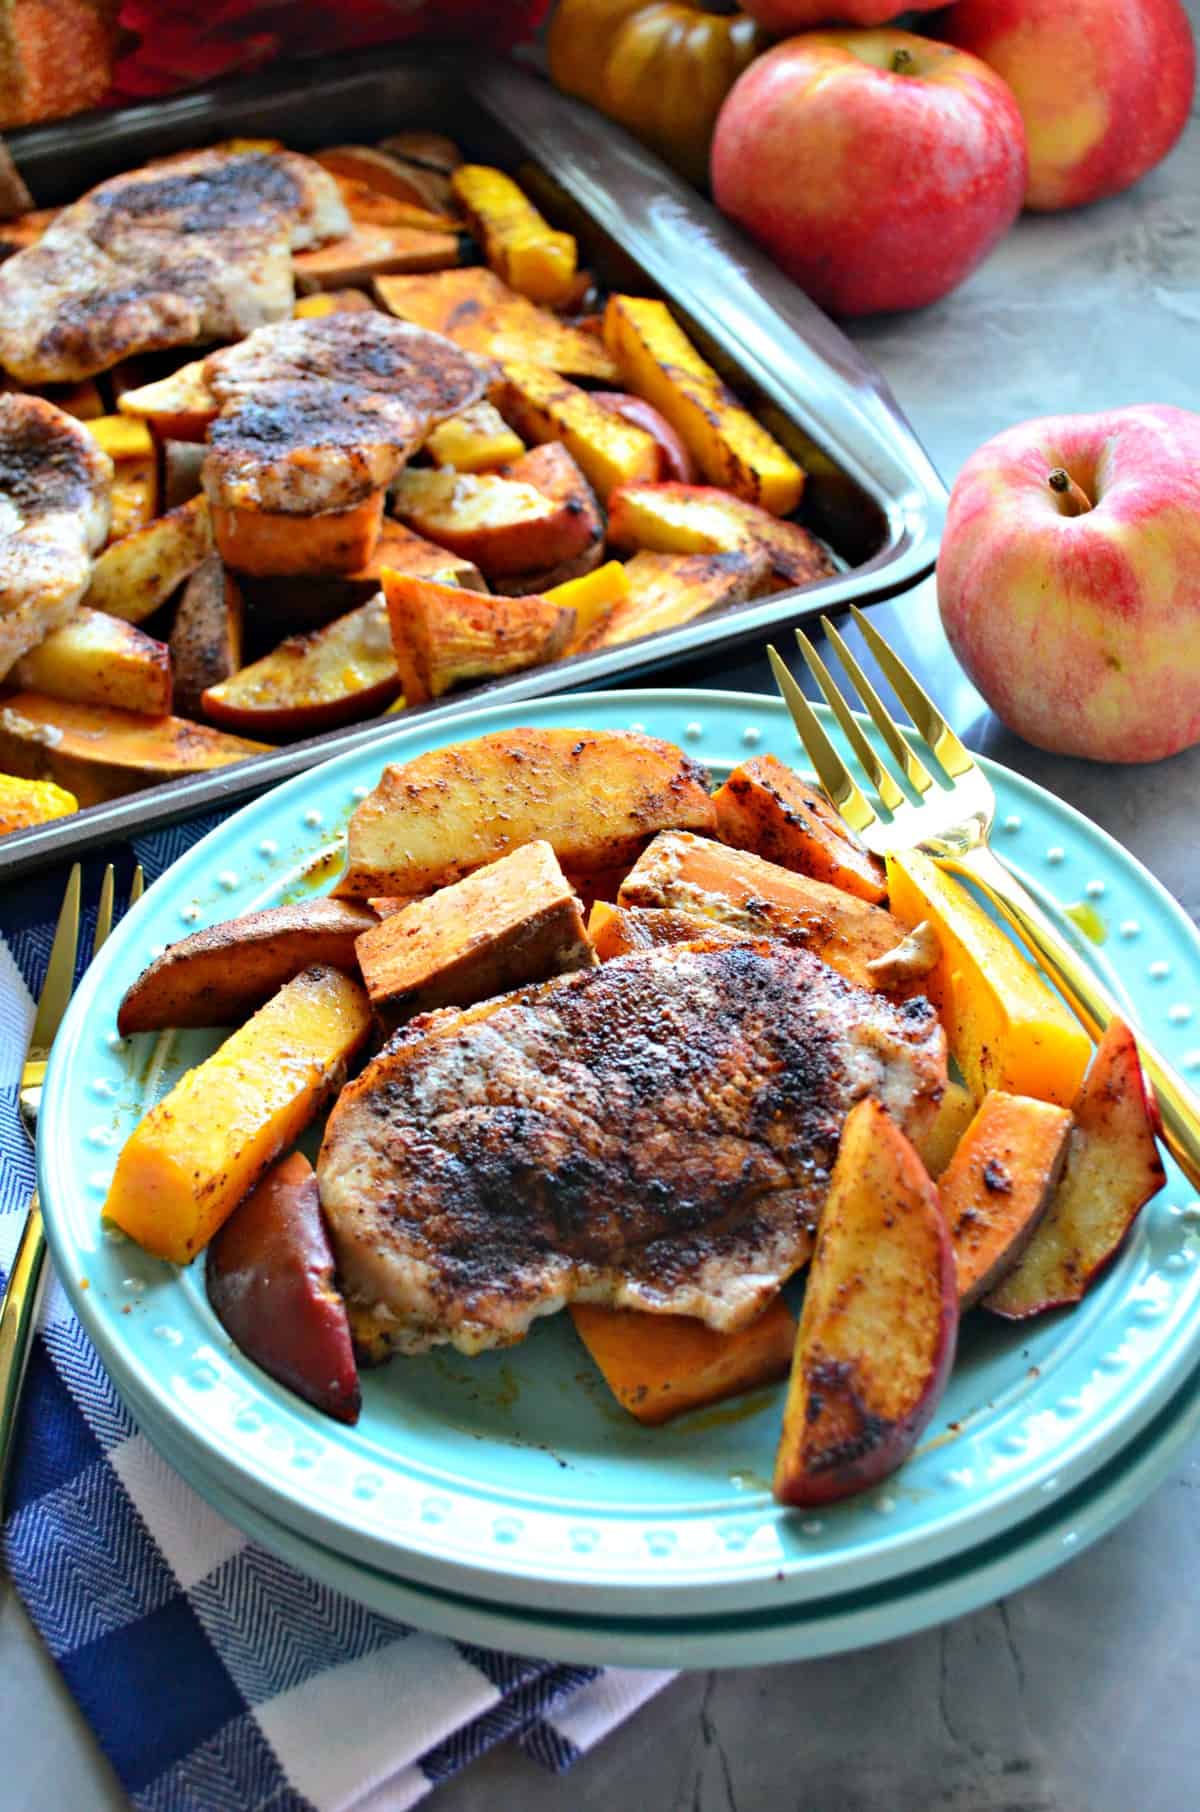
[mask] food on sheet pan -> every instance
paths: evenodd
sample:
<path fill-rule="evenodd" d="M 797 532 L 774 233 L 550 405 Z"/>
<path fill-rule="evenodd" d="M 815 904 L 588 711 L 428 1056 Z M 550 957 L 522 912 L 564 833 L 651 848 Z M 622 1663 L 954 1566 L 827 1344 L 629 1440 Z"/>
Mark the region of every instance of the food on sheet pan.
<path fill-rule="evenodd" d="M 946 1071 L 959 1021 L 943 976 L 947 954 L 984 951 L 951 886 L 874 865 L 816 787 L 770 756 L 742 763 L 713 796 L 708 775 L 677 748 L 639 733 L 518 728 L 439 748 L 388 769 L 351 815 L 338 897 L 308 899 L 211 926 L 166 949 L 127 990 L 117 1024 L 124 1035 L 204 1023 L 241 1026 L 136 1129 L 119 1164 L 107 1212 L 153 1250 L 187 1262 L 225 1221 L 207 1257 L 210 1298 L 246 1356 L 334 1416 L 353 1401 L 343 1339 L 366 1365 L 447 1342 L 466 1353 L 514 1343 L 563 1306 L 618 1404 L 648 1427 L 789 1377 L 774 1489 L 784 1505 L 828 1503 L 874 1484 L 906 1459 L 934 1410 L 951 1362 L 959 1317 L 976 1305 L 1017 1320 L 1082 1296 L 1162 1181 L 1153 1113 L 1128 1028 L 1110 1029 L 1071 1108 L 1009 1089 L 973 1089 Z M 269 1167 L 329 1095 L 329 1076 L 365 1046 L 373 1057 L 335 1100 L 319 1151 L 316 1182 L 331 1245 L 326 1255 L 305 1160 Z M 987 961 L 993 1023 L 1025 1027 L 1045 985 L 1013 945 Z M 237 1314 L 238 1296 L 277 1305 L 280 1326 Z M 790 1280 L 812 1261 L 798 1327 Z M 449 605 L 468 593 L 411 579 Z M 285 1049 L 300 1092 L 274 1074 Z M 179 1155 L 190 1138 L 201 1157 L 187 1172 Z"/>
<path fill-rule="evenodd" d="M 0 678 L 48 633 L 65 623 L 88 588 L 94 554 L 102 544 L 108 529 L 112 464 L 85 426 L 42 398 L 11 393 L 0 397 Z"/>

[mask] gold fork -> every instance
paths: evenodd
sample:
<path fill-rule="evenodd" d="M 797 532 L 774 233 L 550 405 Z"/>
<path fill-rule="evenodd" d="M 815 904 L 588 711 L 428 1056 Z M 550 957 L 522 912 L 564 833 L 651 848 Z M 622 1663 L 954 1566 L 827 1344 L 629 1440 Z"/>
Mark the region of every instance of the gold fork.
<path fill-rule="evenodd" d="M 0 1513 L 2 1508 L 22 1386 L 38 1310 L 47 1248 L 39 1198 L 35 1188 L 0 1309 Z M 19 1096 L 20 1119 L 30 1141 L 34 1145 L 42 1088 L 52 1043 L 73 990 L 79 927 L 82 870 L 77 862 L 70 872 L 23 1068 Z M 91 952 L 93 961 L 113 928 L 114 868 L 109 863 L 102 882 Z M 132 908 L 143 892 L 144 878 L 140 863 L 135 870 L 127 904 Z"/>
<path fill-rule="evenodd" d="M 856 624 L 914 725 L 924 754 L 932 754 L 950 783 L 939 783 L 889 713 L 846 642 L 828 618 L 821 618 L 824 631 L 911 792 L 901 787 L 856 720 L 810 639 L 797 629 L 796 640 L 809 669 L 875 791 L 876 803 L 858 786 L 775 647 L 767 648 L 773 672 L 811 763 L 836 808 L 869 849 L 880 855 L 917 849 L 949 871 L 971 880 L 1016 932 L 1041 967 L 1049 974 L 1091 1035 L 1096 1038 L 1122 1009 L 1045 913 L 988 846 L 996 802 L 990 782 L 907 667 L 861 611 L 850 606 Z M 1200 1101 L 1144 1035 L 1134 1027 L 1143 1069 L 1157 1096 L 1165 1142 L 1194 1188 L 1200 1189 Z"/>

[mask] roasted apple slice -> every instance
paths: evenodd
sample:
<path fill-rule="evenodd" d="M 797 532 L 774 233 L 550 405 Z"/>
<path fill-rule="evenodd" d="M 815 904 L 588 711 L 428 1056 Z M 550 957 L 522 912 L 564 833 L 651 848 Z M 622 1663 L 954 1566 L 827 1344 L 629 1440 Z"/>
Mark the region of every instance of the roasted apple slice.
<path fill-rule="evenodd" d="M 242 667 L 244 639 L 244 604 L 241 589 L 215 552 L 201 563 L 186 584 L 175 611 L 169 642 L 174 672 L 175 700 L 180 714 L 191 716 L 199 714 L 203 692 L 227 679 Z"/>
<path fill-rule="evenodd" d="M 213 1310 L 238 1348 L 275 1380 L 333 1418 L 352 1425 L 359 1419 L 361 1394 L 345 1305 L 334 1285 L 334 1260 L 321 1213 L 316 1177 L 306 1157 L 295 1152 L 274 1166 L 219 1230 L 207 1250 L 206 1289 Z"/>
<path fill-rule="evenodd" d="M 205 690 L 202 699 L 203 715 L 215 723 L 258 736 L 284 737 L 312 734 L 381 713 L 401 692 L 401 682 L 392 648 L 386 607 L 382 594 L 318 630 L 289 637 L 266 655 Z"/>
<path fill-rule="evenodd" d="M 975 1097 L 960 1083 L 948 1079 L 934 1118 L 921 1136 L 913 1141 L 931 1178 L 937 1180 L 944 1173 L 976 1111 Z"/>
<path fill-rule="evenodd" d="M 609 540 L 614 549 L 641 549 L 671 553 L 717 553 L 759 546 L 767 555 L 778 587 L 804 586 L 835 571 L 828 553 L 807 529 L 794 522 L 778 520 L 765 509 L 713 486 L 630 482 L 609 497 Z"/>
<path fill-rule="evenodd" d="M 1066 1158 L 1072 1116 L 1069 1111 L 1035 1099 L 994 1091 L 985 1097 L 940 1180 L 940 1200 L 955 1251 L 961 1309 L 968 1308 L 993 1287 L 1019 1259 L 1053 1198 Z"/>
<path fill-rule="evenodd" d="M 933 1414 L 951 1369 L 956 1345 L 958 1308 L 954 1253 L 935 1190 L 911 1144 L 874 1098 L 865 1096 L 847 1116 L 808 1279 L 795 1350 L 774 1479 L 774 1496 L 784 1504 L 810 1508 L 835 1501 L 878 1484 L 907 1458 Z"/>
<path fill-rule="evenodd" d="M 94 564 L 86 605 L 137 624 L 152 614 L 191 575 L 212 550 L 212 529 L 207 500 L 198 496 L 107 547 Z"/>
<path fill-rule="evenodd" d="M 118 1028 L 122 1036 L 174 1027 L 237 1025 L 297 974 L 314 964 L 325 964 L 357 975 L 355 940 L 377 922 L 372 912 L 351 902 L 316 897 L 250 913 L 202 929 L 168 946 L 129 986 L 118 1010 Z"/>
<path fill-rule="evenodd" d="M 1048 1210 L 1018 1264 L 985 1299 L 985 1306 L 1008 1319 L 1020 1319 L 1078 1300 L 1119 1249 L 1143 1205 L 1162 1188 L 1166 1178 L 1155 1140 L 1155 1113 L 1150 1104 L 1133 1034 L 1124 1022 L 1113 1021 L 1100 1044 L 1077 1101 L 1064 1173 Z"/>
<path fill-rule="evenodd" d="M 847 891 L 876 904 L 887 903 L 886 875 L 882 861 L 870 853 L 816 789 L 771 754 L 751 759 L 737 766 L 715 796 L 720 837 L 724 842 Z"/>
<path fill-rule="evenodd" d="M 661 482 L 693 483 L 696 478 L 696 469 L 690 453 L 676 430 L 654 406 L 632 393 L 619 391 L 592 391 L 591 396 L 594 403 L 614 413 L 651 434 L 658 446 L 658 466 L 656 477 Z"/>
<path fill-rule="evenodd" d="M 522 573 L 576 556 L 595 538 L 589 519 L 570 500 L 556 501 L 530 480 L 492 473 L 460 474 L 450 470 L 410 468 L 401 474 L 392 492 L 395 512 L 422 536 L 476 564 L 487 575 Z"/>
<path fill-rule="evenodd" d="M 151 716 L 162 716 L 172 709 L 172 663 L 169 648 L 132 624 L 104 612 L 80 606 L 64 625 L 50 632 L 39 645 L 21 658 L 12 670 L 12 681 L 22 688 L 71 702 L 117 708 Z"/>
<path fill-rule="evenodd" d="M 668 555 L 641 552 L 625 564 L 628 594 L 591 633 L 579 650 L 589 652 L 638 639 L 684 624 L 703 614 L 728 607 L 760 595 L 770 574 L 766 559 L 758 550 L 713 555 Z"/>

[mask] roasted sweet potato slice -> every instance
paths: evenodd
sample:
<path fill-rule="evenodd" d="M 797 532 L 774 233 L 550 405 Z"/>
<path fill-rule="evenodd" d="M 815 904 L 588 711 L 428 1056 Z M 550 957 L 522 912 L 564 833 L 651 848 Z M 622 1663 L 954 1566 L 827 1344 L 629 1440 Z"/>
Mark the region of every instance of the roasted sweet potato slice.
<path fill-rule="evenodd" d="M 370 283 L 374 278 L 393 273 L 438 271 L 463 265 L 476 255 L 469 239 L 459 231 L 430 230 L 410 225 L 386 225 L 357 220 L 348 236 L 322 246 L 293 253 L 293 266 L 297 288 L 303 293 Z"/>
<path fill-rule="evenodd" d="M 259 576 L 302 576 L 355 573 L 372 560 L 380 537 L 385 492 L 380 489 L 358 504 L 344 509 L 297 515 L 219 504 L 211 506 L 214 540 L 225 564 L 236 572 Z"/>
<path fill-rule="evenodd" d="M 940 1199 L 955 1251 L 960 1307 L 966 1309 L 988 1292 L 1019 1259 L 1055 1193 L 1066 1157 L 1072 1115 L 1068 1110 L 1034 1099 L 994 1091 L 986 1095 L 940 1179 Z"/>
<path fill-rule="evenodd" d="M 940 1006 L 951 1050 L 977 1100 L 991 1087 L 1071 1106 L 1075 1101 L 1092 1051 L 1091 1041 L 1073 1014 L 960 881 L 914 850 L 887 859 L 890 910 L 909 928 L 927 919 L 938 933 L 943 958 L 921 987 Z"/>
<path fill-rule="evenodd" d="M 386 768 L 375 791 L 353 811 L 348 827 L 348 870 L 336 891 L 350 897 L 423 892 L 452 882 L 537 837 L 549 842 L 572 881 L 632 861 L 656 828 L 667 822 L 711 830 L 716 822 L 705 770 L 669 743 L 631 732 L 525 728 L 496 733 L 447 747 Z"/>
<path fill-rule="evenodd" d="M 520 573 L 570 558 L 582 551 L 594 538 L 595 528 L 586 511 L 571 497 L 557 501 L 529 479 L 488 473 L 474 475 L 409 467 L 393 487 L 393 506 L 397 515 L 421 535 L 472 561 L 487 575 Z"/>
<path fill-rule="evenodd" d="M 721 840 L 779 865 L 806 874 L 876 904 L 887 903 L 886 873 L 882 862 L 871 854 L 813 786 L 770 754 L 754 758 L 737 766 L 715 796 Z"/>
<path fill-rule="evenodd" d="M 25 689 L 70 702 L 116 708 L 151 716 L 162 716 L 172 709 L 172 663 L 168 647 L 123 619 L 82 606 L 72 617 L 14 665 L 12 682 Z"/>
<path fill-rule="evenodd" d="M 458 166 L 451 175 L 451 189 L 482 246 L 488 265 L 516 291 L 536 303 L 559 309 L 566 305 L 573 293 L 577 266 L 577 246 L 572 234 L 553 230 L 515 182 L 503 172 L 492 167 L 468 163 Z"/>
<path fill-rule="evenodd" d="M 236 1346 L 274 1379 L 335 1419 L 352 1425 L 359 1419 L 361 1395 L 345 1304 L 334 1285 L 334 1259 L 322 1217 L 315 1173 L 303 1154 L 294 1153 L 274 1165 L 218 1231 L 207 1250 L 206 1289 L 212 1308 Z"/>
<path fill-rule="evenodd" d="M 219 405 L 208 384 L 205 372 L 206 361 L 202 358 L 181 367 L 166 378 L 124 390 L 117 396 L 118 411 L 146 421 L 159 439 L 193 442 L 204 440 L 209 426 L 219 413 Z"/>
<path fill-rule="evenodd" d="M 212 550 L 212 530 L 206 498 L 197 497 L 106 548 L 94 563 L 90 586 L 85 601 L 89 606 L 136 624 L 146 620 L 196 569 Z"/>
<path fill-rule="evenodd" d="M 734 553 L 686 556 L 640 553 L 625 564 L 628 594 L 579 646 L 584 653 L 632 641 L 682 624 L 708 612 L 733 606 L 760 594 L 770 576 L 766 559 L 758 549 Z"/>
<path fill-rule="evenodd" d="M 313 898 L 251 913 L 204 928 L 171 945 L 147 967 L 125 993 L 118 1012 L 118 1028 L 122 1036 L 177 1027 L 236 1025 L 304 969 L 318 963 L 356 974 L 355 940 L 377 922 L 370 910 L 348 901 Z"/>
<path fill-rule="evenodd" d="M 764 937 L 785 936 L 811 947 L 826 962 L 860 987 L 872 985 L 867 963 L 895 945 L 902 932 L 889 912 L 842 890 L 697 835 L 671 829 L 657 836 L 632 869 L 620 891 L 619 904 L 679 910 L 732 925 L 735 929 Z"/>
<path fill-rule="evenodd" d="M 189 1263 L 343 1081 L 348 1063 L 366 1040 L 372 1015 L 362 984 L 336 969 L 317 965 L 296 976 L 204 1062 L 188 1071 L 139 1123 L 121 1151 L 105 1203 L 104 1216 L 153 1254 L 181 1265 Z"/>
<path fill-rule="evenodd" d="M 438 209 L 450 194 L 448 181 L 438 188 L 422 170 L 399 160 L 382 148 L 354 145 L 341 145 L 315 153 L 315 159 L 336 178 L 367 184 L 379 193 L 412 206 Z"/>
<path fill-rule="evenodd" d="M 271 652 L 209 688 L 201 696 L 204 717 L 225 727 L 259 736 L 293 736 L 313 734 L 380 713 L 401 693 L 401 681 L 393 651 L 383 595 L 378 592 L 374 598 L 319 630 L 287 638 Z"/>
<path fill-rule="evenodd" d="M 209 770 L 263 753 L 268 745 L 236 737 L 176 716 L 150 717 L 108 707 L 74 703 L 24 691 L 0 700 L 0 769 L 28 779 L 50 779 L 71 791 L 82 806 L 98 803 L 183 774 Z"/>
<path fill-rule="evenodd" d="M 534 443 L 562 442 L 602 499 L 637 480 L 653 481 L 657 477 L 660 455 L 657 440 L 646 430 L 592 399 L 591 395 L 543 365 L 510 361 L 492 394 L 499 411 L 526 441 Z"/>
<path fill-rule="evenodd" d="M 0 772 L 0 836 L 72 814 L 78 809 L 78 802 L 73 794 L 52 782 L 24 779 Z"/>
<path fill-rule="evenodd" d="M 409 705 L 424 704 L 463 683 L 543 665 L 562 654 L 575 622 L 574 612 L 542 597 L 498 597 L 463 590 L 384 570 L 384 590 L 398 685 Z"/>
<path fill-rule="evenodd" d="M 215 552 L 202 562 L 185 585 L 174 615 L 169 644 L 174 671 L 175 700 L 180 713 L 189 717 L 200 713 L 202 696 L 206 689 L 219 684 L 243 666 L 244 606 L 241 589 Z"/>
<path fill-rule="evenodd" d="M 910 1143 L 874 1097 L 867 1096 L 847 1116 L 811 1266 L 797 1338 L 774 1481 L 775 1497 L 788 1506 L 815 1507 L 852 1495 L 882 1481 L 907 1458 L 931 1418 L 951 1370 L 956 1345 L 958 1308 L 954 1254 L 935 1190 Z"/>
<path fill-rule="evenodd" d="M 633 952 L 686 942 L 704 941 L 733 943 L 747 941 L 751 934 L 703 917 L 666 909 L 623 907 L 598 899 L 593 904 L 588 922 L 588 934 L 599 960 L 603 962 Z"/>
<path fill-rule="evenodd" d="M 355 950 L 371 1002 L 393 1023 L 441 1006 L 467 1006 L 513 988 L 593 965 L 596 959 L 586 934 L 577 899 L 548 843 L 536 840 L 388 917 L 359 936 Z"/>
<path fill-rule="evenodd" d="M 495 471 L 521 456 L 526 445 L 491 402 L 481 401 L 436 425 L 425 442 L 425 449 L 436 465 L 465 473 Z"/>
<path fill-rule="evenodd" d="M 609 538 L 612 548 L 682 553 L 735 551 L 757 546 L 766 553 L 776 580 L 780 586 L 801 587 L 835 571 L 830 555 L 806 529 L 794 522 L 780 520 L 765 509 L 713 486 L 645 482 L 624 484 L 609 497 Z"/>
<path fill-rule="evenodd" d="M 392 228 L 399 227 L 414 228 L 429 232 L 462 234 L 462 222 L 455 216 L 396 198 L 365 182 L 346 177 L 337 177 L 337 187 L 352 222 Z"/>
<path fill-rule="evenodd" d="M 578 1302 L 570 1304 L 570 1314 L 576 1330 L 619 1404 L 640 1422 L 654 1427 L 678 1416 L 777 1382 L 789 1374 L 797 1324 L 781 1297 L 776 1297 L 756 1321 L 735 1334 L 720 1333 L 691 1317 L 651 1314 Z"/>
<path fill-rule="evenodd" d="M 615 294 L 609 298 L 604 321 L 605 344 L 620 368 L 626 386 L 652 403 L 679 432 L 708 481 L 779 516 L 787 516 L 798 506 L 805 478 L 800 466 L 737 400 L 697 352 L 664 303 Z"/>
<path fill-rule="evenodd" d="M 385 276 L 375 279 L 375 292 L 384 306 L 397 316 L 450 337 L 466 349 L 505 362 L 512 360 L 543 364 L 566 375 L 616 382 L 619 377 L 617 366 L 600 339 L 518 295 L 489 270 L 476 268 L 444 271 L 416 276 Z"/>
<path fill-rule="evenodd" d="M 1008 1319 L 1020 1319 L 1079 1300 L 1120 1248 L 1142 1207 L 1166 1182 L 1155 1139 L 1154 1119 L 1132 1031 L 1121 1021 L 1113 1021 L 1102 1040 L 1076 1102 L 1064 1173 L 1049 1207 L 1019 1262 L 985 1299 L 985 1306 Z"/>

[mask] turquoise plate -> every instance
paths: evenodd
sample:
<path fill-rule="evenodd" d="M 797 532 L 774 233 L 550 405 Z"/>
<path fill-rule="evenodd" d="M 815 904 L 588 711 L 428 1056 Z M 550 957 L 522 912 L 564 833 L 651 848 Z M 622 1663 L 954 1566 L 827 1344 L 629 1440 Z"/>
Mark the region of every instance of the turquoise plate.
<path fill-rule="evenodd" d="M 234 1496 L 221 1483 L 200 1473 L 149 1420 L 141 1423 L 146 1436 L 216 1510 L 261 1546 L 275 1553 L 303 1573 L 389 1617 L 454 1639 L 579 1665 L 691 1669 L 745 1666 L 818 1658 L 902 1638 L 980 1608 L 1032 1583 L 1080 1554 L 1132 1513 L 1171 1474 L 1200 1431 L 1200 1377 L 1197 1373 L 1133 1442 L 1082 1485 L 1010 1532 L 950 1561 L 865 1590 L 777 1610 L 705 1619 L 580 1618 L 533 1612 L 411 1586 L 306 1539 Z M 127 1406 L 140 1419 L 139 1403 L 131 1397 Z"/>
<path fill-rule="evenodd" d="M 332 1424 L 274 1385 L 232 1347 L 207 1306 L 200 1266 L 182 1274 L 100 1227 L 100 1211 L 119 1146 L 147 1105 L 217 1041 L 200 1032 L 121 1041 L 114 1030 L 117 1002 L 150 953 L 193 927 L 327 884 L 335 864 L 324 853 L 381 767 L 380 752 L 344 755 L 242 809 L 179 860 L 118 928 L 78 991 L 55 1046 L 40 1119 L 39 1182 L 59 1273 L 117 1386 L 144 1404 L 158 1429 L 230 1492 L 305 1537 L 381 1571 L 433 1589 L 555 1612 L 674 1618 L 775 1608 L 893 1581 L 1000 1536 L 1091 1476 L 1159 1412 L 1200 1362 L 1200 1209 L 1175 1169 L 1117 1262 L 1080 1308 L 1016 1328 L 975 1314 L 962 1329 L 961 1356 L 934 1429 L 916 1456 L 882 1488 L 815 1516 L 781 1511 L 768 1492 L 782 1393 L 768 1391 L 655 1431 L 636 1426 L 613 1405 L 563 1316 L 540 1324 L 523 1346 L 469 1361 L 444 1350 L 367 1376 L 363 1420 L 351 1431 Z M 1200 938 L 1168 894 L 1104 833 L 1028 782 L 990 766 L 999 801 L 997 841 L 1052 910 L 1085 899 L 1108 929 L 1102 949 L 1077 941 L 1184 1071 L 1200 1072 L 1200 1041 L 1192 1024 Z M 755 751 L 796 759 L 795 732 L 777 702 L 729 693 L 648 692 L 586 695 L 464 714 L 450 726 L 397 728 L 391 759 L 513 723 L 649 728 L 720 769 Z"/>

